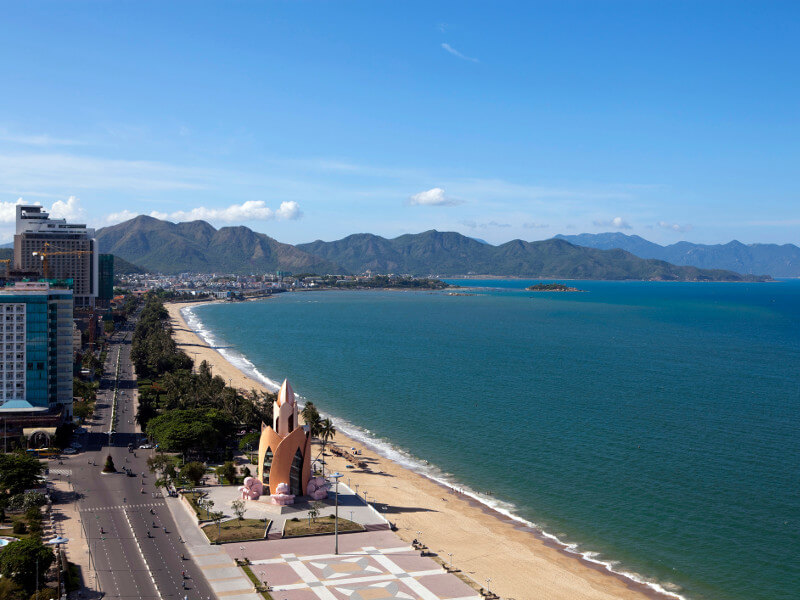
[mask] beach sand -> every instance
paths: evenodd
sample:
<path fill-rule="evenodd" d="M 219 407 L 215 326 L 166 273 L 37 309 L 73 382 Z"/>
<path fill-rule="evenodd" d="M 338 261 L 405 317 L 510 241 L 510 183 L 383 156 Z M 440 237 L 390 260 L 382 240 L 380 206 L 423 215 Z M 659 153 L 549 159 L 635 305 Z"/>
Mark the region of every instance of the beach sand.
<path fill-rule="evenodd" d="M 397 534 L 407 543 L 417 538 L 448 563 L 451 552 L 453 564 L 482 586 L 491 578 L 490 589 L 504 599 L 591 600 L 666 598 L 647 587 L 618 576 L 563 550 L 502 515 L 489 510 L 482 504 L 384 458 L 341 433 L 337 433 L 333 442 L 347 452 L 352 446 L 362 452 L 362 458 L 369 463 L 369 471 L 346 469 L 346 459 L 332 455 L 325 457 L 328 470 L 344 473 L 343 482 L 362 493 L 367 492 L 368 500 L 398 528 Z M 198 361 L 206 360 L 212 367 L 212 371 L 242 389 L 266 389 L 259 382 L 248 377 L 207 344 L 189 328 L 179 311 L 186 304 L 168 304 L 175 340 L 181 348 Z"/>

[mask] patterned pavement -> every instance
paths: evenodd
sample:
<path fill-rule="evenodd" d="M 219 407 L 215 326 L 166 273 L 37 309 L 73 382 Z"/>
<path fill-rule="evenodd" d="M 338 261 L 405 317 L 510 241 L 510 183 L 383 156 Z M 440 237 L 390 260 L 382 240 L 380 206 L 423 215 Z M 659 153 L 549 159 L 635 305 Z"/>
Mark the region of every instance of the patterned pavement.
<path fill-rule="evenodd" d="M 400 539 L 387 532 L 368 532 L 342 536 L 348 547 L 340 554 L 305 554 L 310 548 L 321 549 L 321 538 L 301 538 L 293 540 L 272 541 L 248 547 L 245 552 L 251 559 L 252 570 L 260 578 L 269 582 L 274 600 L 382 600 L 387 599 L 418 600 L 481 600 L 474 590 L 429 558 L 424 557 L 408 546 L 396 546 Z M 273 554 L 272 558 L 257 558 L 265 554 Z M 241 554 L 230 548 L 230 554 Z"/>

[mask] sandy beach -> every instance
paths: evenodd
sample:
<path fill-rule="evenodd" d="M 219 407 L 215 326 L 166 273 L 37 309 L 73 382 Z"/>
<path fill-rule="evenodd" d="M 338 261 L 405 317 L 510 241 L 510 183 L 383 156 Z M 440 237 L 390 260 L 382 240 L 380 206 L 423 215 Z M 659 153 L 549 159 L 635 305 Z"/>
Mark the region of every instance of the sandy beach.
<path fill-rule="evenodd" d="M 398 529 L 398 535 L 408 543 L 416 537 L 447 562 L 451 553 L 453 564 L 483 586 L 491 578 L 490 589 L 503 598 L 521 599 L 590 600 L 666 598 L 647 587 L 616 575 L 566 552 L 513 521 L 456 492 L 385 458 L 338 432 L 333 442 L 345 451 L 355 446 L 369 465 L 369 472 L 346 469 L 346 459 L 331 455 L 326 458 L 329 468 L 344 473 L 344 482 L 368 494 L 368 498 Z M 259 382 L 248 377 L 207 344 L 188 327 L 180 312 L 186 304 L 168 304 L 176 343 L 198 361 L 207 360 L 215 373 L 242 389 L 265 389 Z"/>

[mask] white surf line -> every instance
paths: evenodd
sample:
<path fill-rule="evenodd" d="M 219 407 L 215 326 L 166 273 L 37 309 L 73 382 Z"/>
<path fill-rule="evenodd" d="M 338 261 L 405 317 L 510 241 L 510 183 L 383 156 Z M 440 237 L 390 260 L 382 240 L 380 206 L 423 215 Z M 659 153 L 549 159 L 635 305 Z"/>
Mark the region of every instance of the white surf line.
<path fill-rule="evenodd" d="M 142 560 L 147 570 L 149 576 L 152 582 L 157 595 L 160 600 L 164 599 L 157 585 L 153 574 L 142 550 L 138 537 L 136 536 L 131 524 L 127 509 L 124 509 L 123 513 L 139 552 Z"/>

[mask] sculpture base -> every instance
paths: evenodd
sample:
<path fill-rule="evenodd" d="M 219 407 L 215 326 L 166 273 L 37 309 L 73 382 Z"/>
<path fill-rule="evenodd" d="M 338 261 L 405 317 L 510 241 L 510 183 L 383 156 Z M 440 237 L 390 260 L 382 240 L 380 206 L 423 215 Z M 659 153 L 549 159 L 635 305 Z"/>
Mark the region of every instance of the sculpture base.
<path fill-rule="evenodd" d="M 260 510 L 273 514 L 285 514 L 301 510 L 296 504 L 290 505 L 279 505 L 271 503 L 271 498 L 269 495 L 263 496 L 256 501 Z"/>

